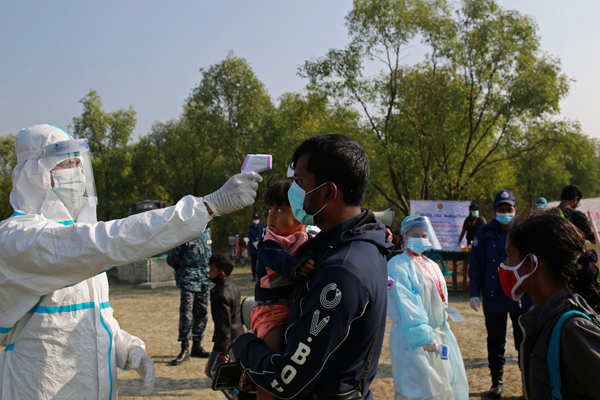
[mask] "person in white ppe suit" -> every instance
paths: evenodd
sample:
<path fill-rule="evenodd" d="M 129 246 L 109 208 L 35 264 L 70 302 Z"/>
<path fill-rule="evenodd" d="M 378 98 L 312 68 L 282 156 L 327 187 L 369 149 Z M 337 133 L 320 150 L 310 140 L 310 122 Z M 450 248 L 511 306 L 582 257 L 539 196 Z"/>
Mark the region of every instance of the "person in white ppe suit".
<path fill-rule="evenodd" d="M 392 321 L 392 327 L 390 335 L 390 346 L 395 395 L 395 400 L 408 399 L 444 399 L 465 400 L 469 398 L 468 384 L 460 349 L 447 321 L 448 293 L 444 277 L 438 265 L 422 254 L 429 249 L 442 249 L 428 218 L 420 216 L 408 216 L 402 222 L 401 230 L 406 246 L 405 252 L 388 260 L 388 315 Z"/>
<path fill-rule="evenodd" d="M 255 173 L 238 174 L 232 177 L 217 191 L 204 197 L 185 196 L 173 206 L 106 222 L 96 221 L 96 198 L 90 156 L 86 140 L 73 140 L 64 130 L 48 125 L 37 125 L 18 133 L 15 144 L 18 162 L 13 171 L 13 187 L 9 199 L 15 213 L 8 219 L 0 222 L 0 346 L 6 346 L 0 356 L 0 399 L 117 399 L 117 367 L 137 370 L 143 382 L 142 393 L 151 393 L 154 382 L 154 365 L 146 352 L 143 341 L 120 328 L 109 302 L 108 283 L 104 271 L 112 266 L 128 263 L 165 251 L 198 236 L 213 216 L 231 212 L 253 203 L 261 176 Z"/>

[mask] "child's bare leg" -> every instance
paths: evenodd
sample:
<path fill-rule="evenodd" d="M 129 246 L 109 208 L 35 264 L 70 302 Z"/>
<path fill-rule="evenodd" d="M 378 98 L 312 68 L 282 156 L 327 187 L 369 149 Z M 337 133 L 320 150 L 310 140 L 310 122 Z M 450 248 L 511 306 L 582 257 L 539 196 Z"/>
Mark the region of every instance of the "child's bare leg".
<path fill-rule="evenodd" d="M 271 350 L 276 351 L 281 351 L 283 348 L 283 326 L 279 326 L 270 330 L 262 339 Z M 257 400 L 276 400 L 276 398 L 270 393 L 258 387 L 257 389 L 256 396 Z"/>

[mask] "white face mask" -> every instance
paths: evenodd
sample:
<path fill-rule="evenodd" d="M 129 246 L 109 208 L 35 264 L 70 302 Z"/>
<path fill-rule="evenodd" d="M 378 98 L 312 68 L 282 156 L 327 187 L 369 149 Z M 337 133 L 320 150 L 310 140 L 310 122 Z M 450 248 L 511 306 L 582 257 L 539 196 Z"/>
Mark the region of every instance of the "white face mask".
<path fill-rule="evenodd" d="M 53 191 L 69 211 L 75 219 L 81 205 L 83 195 L 85 192 L 85 176 L 81 167 L 76 167 L 74 168 L 59 169 L 51 172 L 53 177 L 54 183 Z"/>

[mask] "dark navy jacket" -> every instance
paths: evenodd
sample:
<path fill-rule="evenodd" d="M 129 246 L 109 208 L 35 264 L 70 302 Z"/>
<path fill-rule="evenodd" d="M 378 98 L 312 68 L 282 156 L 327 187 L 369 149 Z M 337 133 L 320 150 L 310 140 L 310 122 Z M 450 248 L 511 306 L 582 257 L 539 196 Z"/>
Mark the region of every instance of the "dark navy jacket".
<path fill-rule="evenodd" d="M 505 295 L 500 283 L 498 269 L 500 263 L 504 262 L 506 257 L 505 248 L 507 232 L 502 229 L 500 223 L 495 219 L 479 229 L 476 234 L 472 244 L 469 267 L 470 291 L 470 297 L 483 297 L 483 307 L 485 312 L 519 312 L 526 311 L 532 303 L 530 299 L 525 295 L 521 301 L 522 305 L 514 301 Z"/>
<path fill-rule="evenodd" d="M 315 394 L 322 396 L 346 393 L 359 388 L 364 377 L 363 399 L 373 399 L 369 386 L 375 375 L 384 337 L 386 317 L 386 290 L 387 276 L 385 255 L 389 246 L 385 241 L 385 226 L 374 219 L 372 212 L 364 210 L 361 214 L 317 235 L 300 248 L 298 256 L 311 256 L 315 261 L 315 269 L 304 282 L 298 284 L 289 315 L 288 326 L 285 332 L 285 346 L 282 353 L 273 353 L 262 340 L 250 333 L 240 336 L 232 348 L 233 354 L 256 384 L 282 399 L 301 398 Z"/>
<path fill-rule="evenodd" d="M 248 248 L 251 255 L 256 255 L 258 250 L 254 247 L 253 243 L 258 242 L 260 243 L 263 239 L 265 232 L 265 226 L 259 223 L 258 225 L 251 224 L 248 228 L 248 235 L 249 241 Z"/>
<path fill-rule="evenodd" d="M 291 298 L 295 287 L 295 273 L 297 268 L 306 258 L 302 259 L 298 259 L 288 254 L 284 248 L 277 242 L 273 240 L 268 240 L 261 242 L 258 246 L 258 256 L 256 270 L 257 279 L 255 287 L 255 301 L 265 301 Z M 271 288 L 261 288 L 261 278 L 267 275 L 266 266 L 278 273 L 278 276 L 270 281 Z"/>

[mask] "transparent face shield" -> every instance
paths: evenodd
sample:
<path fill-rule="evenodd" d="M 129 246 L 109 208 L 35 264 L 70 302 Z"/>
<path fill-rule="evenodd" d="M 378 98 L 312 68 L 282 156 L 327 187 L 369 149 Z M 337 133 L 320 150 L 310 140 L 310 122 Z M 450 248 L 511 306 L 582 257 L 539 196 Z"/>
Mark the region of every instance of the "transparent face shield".
<path fill-rule="evenodd" d="M 92 160 L 87 139 L 78 139 L 59 142 L 46 146 L 42 153 L 42 164 L 50 171 L 51 189 L 62 202 L 70 213 L 74 220 L 87 220 L 91 218 L 95 219 L 95 211 L 97 200 L 92 167 Z"/>
<path fill-rule="evenodd" d="M 402 221 L 401 234 L 405 235 L 407 239 L 411 237 L 420 238 L 427 238 L 431 244 L 433 250 L 441 250 L 442 248 L 431 223 L 428 217 L 422 216 L 408 216 Z M 421 229 L 414 229 L 419 228 Z"/>

